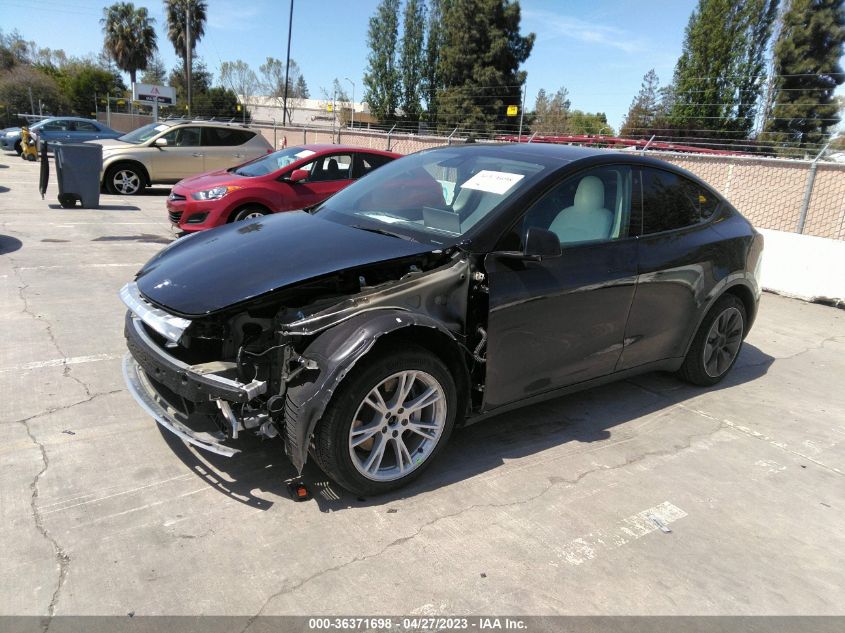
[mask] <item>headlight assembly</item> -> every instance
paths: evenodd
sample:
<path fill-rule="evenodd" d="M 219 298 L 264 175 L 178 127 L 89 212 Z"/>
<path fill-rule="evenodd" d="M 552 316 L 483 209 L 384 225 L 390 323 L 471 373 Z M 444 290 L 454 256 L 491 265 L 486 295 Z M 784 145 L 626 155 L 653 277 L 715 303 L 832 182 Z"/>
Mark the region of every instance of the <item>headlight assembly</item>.
<path fill-rule="evenodd" d="M 233 191 L 240 189 L 242 187 L 234 186 L 220 186 L 205 190 L 199 191 L 191 194 L 192 199 L 199 201 L 203 201 L 216 200 L 221 198 Z"/>

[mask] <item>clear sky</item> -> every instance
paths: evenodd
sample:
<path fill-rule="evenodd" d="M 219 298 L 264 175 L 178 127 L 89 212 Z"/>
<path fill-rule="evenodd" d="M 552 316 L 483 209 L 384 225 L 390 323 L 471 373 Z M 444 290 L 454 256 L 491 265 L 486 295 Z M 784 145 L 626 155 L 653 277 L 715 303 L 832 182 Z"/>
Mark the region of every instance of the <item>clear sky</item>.
<path fill-rule="evenodd" d="M 606 112 L 610 123 L 618 127 L 647 70 L 654 67 L 663 84 L 669 80 L 681 48 L 683 32 L 696 0 L 521 0 L 523 33 L 536 32 L 535 48 L 525 66 L 529 108 L 540 87 L 551 93 L 561 86 L 568 88 L 573 108 Z M 355 82 L 355 98 L 360 101 L 367 53 L 366 42 L 367 23 L 378 0 L 295 0 L 291 56 L 299 63 L 313 97 L 320 97 L 320 87 L 329 89 L 335 76 L 352 92 L 347 77 Z M 208 22 L 205 36 L 199 43 L 196 51 L 216 77 L 221 61 L 243 59 L 256 70 L 268 55 L 284 60 L 288 25 L 289 0 L 250 0 L 244 1 L 208 0 Z M 94 0 L 0 0 L 0 26 L 6 33 L 17 28 L 26 40 L 35 40 L 39 46 L 64 49 L 71 56 L 100 52 L 103 39 L 99 22 L 105 2 Z M 169 69 L 176 65 L 177 57 L 167 38 L 162 1 L 138 0 L 135 6 L 146 6 L 156 20 L 160 53 Z"/>

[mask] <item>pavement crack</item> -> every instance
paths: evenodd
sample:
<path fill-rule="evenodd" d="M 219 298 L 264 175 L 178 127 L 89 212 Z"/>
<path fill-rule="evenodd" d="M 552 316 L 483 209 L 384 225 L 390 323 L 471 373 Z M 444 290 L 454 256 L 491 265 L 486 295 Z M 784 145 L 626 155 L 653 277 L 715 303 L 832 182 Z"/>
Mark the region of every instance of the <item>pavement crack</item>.
<path fill-rule="evenodd" d="M 84 399 L 65 405 L 56 407 L 52 407 L 26 418 L 12 421 L 12 423 L 18 423 L 26 425 L 31 421 L 51 414 L 60 411 L 67 410 L 92 401 L 98 398 L 123 392 L 125 390 L 119 389 L 101 392 L 90 394 Z"/>
<path fill-rule="evenodd" d="M 38 447 L 41 456 L 42 466 L 30 484 L 31 495 L 30 500 L 30 506 L 36 529 L 52 546 L 58 570 L 58 579 L 47 610 L 48 621 L 42 626 L 45 633 L 49 628 L 50 622 L 54 615 L 68 574 L 71 558 L 58 541 L 45 526 L 43 517 L 38 506 L 39 492 L 39 482 L 49 468 L 49 457 L 43 443 L 38 440 L 32 431 L 28 421 L 20 421 L 31 441 Z"/>
<path fill-rule="evenodd" d="M 574 478 L 570 479 L 559 477 L 554 478 L 538 492 L 530 496 L 514 501 L 499 503 L 487 503 L 473 504 L 451 513 L 435 517 L 419 526 L 413 533 L 393 540 L 377 551 L 367 555 L 355 557 L 345 562 L 319 571 L 279 590 L 267 598 L 257 613 L 250 618 L 240 633 L 245 633 L 264 612 L 271 602 L 282 596 L 296 591 L 305 585 L 329 573 L 338 571 L 357 563 L 378 558 L 391 549 L 402 545 L 416 538 L 426 529 L 442 521 L 454 518 L 477 509 L 504 508 L 528 504 L 541 498 L 554 488 L 563 483 L 573 488 L 589 475 L 608 472 L 636 464 L 649 458 L 673 455 L 690 448 L 694 441 L 717 433 L 724 425 L 715 420 L 718 424 L 713 428 L 705 432 L 692 434 L 686 437 L 686 442 L 669 450 L 648 451 L 614 466 L 602 466 L 584 471 Z M 713 419 L 709 416 L 704 416 L 708 421 Z"/>
<path fill-rule="evenodd" d="M 33 311 L 30 306 L 26 291 L 30 286 L 24 279 L 18 266 L 13 262 L 12 270 L 18 281 L 18 293 L 23 305 L 22 313 L 26 314 L 34 319 L 43 323 L 45 327 L 49 340 L 61 358 L 68 358 L 58 341 L 53 330 L 53 325 L 51 321 L 44 316 Z M 93 396 L 89 384 L 72 374 L 72 369 L 69 365 L 65 365 L 62 372 L 63 377 L 67 378 L 77 383 L 84 391 L 87 396 Z"/>

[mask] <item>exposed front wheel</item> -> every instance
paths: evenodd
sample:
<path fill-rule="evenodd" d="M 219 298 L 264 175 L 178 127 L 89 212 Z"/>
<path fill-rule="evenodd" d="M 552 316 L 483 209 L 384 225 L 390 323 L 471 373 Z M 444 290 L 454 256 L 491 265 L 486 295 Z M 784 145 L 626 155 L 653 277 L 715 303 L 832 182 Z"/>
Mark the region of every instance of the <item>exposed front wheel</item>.
<path fill-rule="evenodd" d="M 144 187 L 145 177 L 138 168 L 131 165 L 118 165 L 109 169 L 105 180 L 106 188 L 109 193 L 117 195 L 137 195 Z"/>
<path fill-rule="evenodd" d="M 367 364 L 366 368 L 350 375 L 335 396 L 325 414 L 315 436 L 315 451 L 318 464 L 333 479 L 346 489 L 356 494 L 367 495 L 380 494 L 407 484 L 421 474 L 446 443 L 454 425 L 457 402 L 454 380 L 446 366 L 436 357 L 422 348 L 412 347 L 403 351 L 396 351 L 360 361 Z"/>
<path fill-rule="evenodd" d="M 231 222 L 236 222 L 263 217 L 267 212 L 263 209 L 258 207 L 245 207 L 236 211 L 232 216 Z"/>
<path fill-rule="evenodd" d="M 739 354 L 746 329 L 747 317 L 744 305 L 737 297 L 731 294 L 726 294 L 719 299 L 709 311 L 695 336 L 682 366 L 678 373 L 681 378 L 694 384 L 707 386 L 715 384 L 722 380 L 734 364 Z"/>

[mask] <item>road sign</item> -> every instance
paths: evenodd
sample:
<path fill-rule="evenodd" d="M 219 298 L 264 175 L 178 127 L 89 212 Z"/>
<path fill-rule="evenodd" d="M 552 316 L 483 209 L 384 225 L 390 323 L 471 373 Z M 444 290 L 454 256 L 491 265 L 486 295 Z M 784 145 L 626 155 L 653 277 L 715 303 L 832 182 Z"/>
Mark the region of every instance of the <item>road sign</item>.
<path fill-rule="evenodd" d="M 515 117 L 517 116 L 519 111 L 519 107 L 516 105 L 509 105 L 507 108 L 507 116 L 510 117 Z"/>
<path fill-rule="evenodd" d="M 162 104 L 163 105 L 173 105 L 176 100 L 176 92 L 174 88 L 167 86 L 162 86 L 138 83 L 132 83 L 132 97 L 133 101 Z"/>

